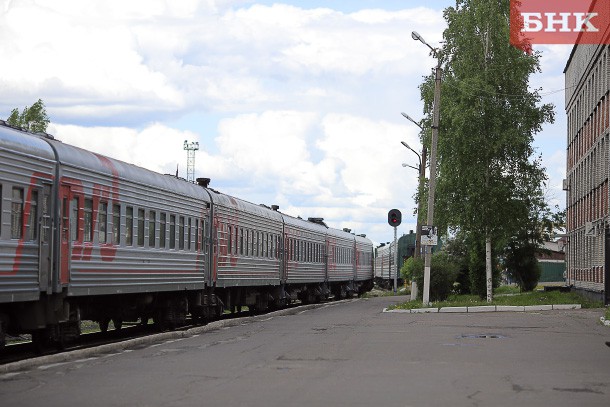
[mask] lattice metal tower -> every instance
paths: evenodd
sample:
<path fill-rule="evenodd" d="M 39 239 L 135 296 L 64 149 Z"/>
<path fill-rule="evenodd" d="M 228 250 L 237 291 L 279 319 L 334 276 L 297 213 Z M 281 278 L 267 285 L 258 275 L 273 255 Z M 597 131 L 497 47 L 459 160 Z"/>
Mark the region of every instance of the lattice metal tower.
<path fill-rule="evenodd" d="M 199 148 L 199 142 L 193 142 L 189 143 L 186 139 L 184 142 L 184 148 L 187 152 L 187 181 L 191 182 L 195 182 L 195 173 L 194 175 L 195 167 L 195 153 Z"/>

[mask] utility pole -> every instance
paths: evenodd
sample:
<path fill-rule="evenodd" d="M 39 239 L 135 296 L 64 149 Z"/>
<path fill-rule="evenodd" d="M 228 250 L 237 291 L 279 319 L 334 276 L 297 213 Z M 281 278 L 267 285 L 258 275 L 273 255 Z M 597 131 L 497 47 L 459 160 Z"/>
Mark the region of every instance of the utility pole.
<path fill-rule="evenodd" d="M 441 61 L 438 54 L 438 50 L 430 46 L 417 32 L 413 31 L 412 38 L 423 43 L 431 49 L 434 56 L 437 60 L 437 65 L 435 69 L 435 81 L 432 132 L 430 158 L 430 174 L 428 198 L 428 203 L 427 222 L 429 227 L 433 227 L 434 213 L 434 200 L 435 196 L 437 149 L 438 133 L 440 117 L 440 106 L 441 76 L 442 72 L 441 65 Z M 432 246 L 426 246 L 425 254 L 424 277 L 423 305 L 429 305 L 431 261 L 432 251 Z"/>
<path fill-rule="evenodd" d="M 199 142 L 193 142 L 189 143 L 186 139 L 184 142 L 184 148 L 187 152 L 187 181 L 191 182 L 195 182 L 195 153 L 199 148 Z"/>

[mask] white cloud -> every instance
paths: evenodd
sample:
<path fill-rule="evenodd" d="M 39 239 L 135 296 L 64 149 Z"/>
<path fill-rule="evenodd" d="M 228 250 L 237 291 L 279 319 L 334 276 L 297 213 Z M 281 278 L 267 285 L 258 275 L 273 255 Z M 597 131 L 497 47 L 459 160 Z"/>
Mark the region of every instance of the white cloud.
<path fill-rule="evenodd" d="M 383 1 L 376 2 L 376 9 L 351 12 L 338 9 L 298 7 L 280 2 L 269 6 L 246 0 L 140 0 L 136 1 L 64 0 L 43 3 L 25 0 L 0 3 L 0 73 L 0 117 L 42 98 L 53 123 L 49 131 L 61 140 L 162 173 L 174 173 L 178 164 L 181 177 L 186 175 L 186 153 L 182 148 L 184 140 L 200 142 L 196 157 L 196 176 L 211 177 L 213 187 L 256 203 L 279 204 L 284 212 L 294 215 L 324 217 L 333 227 L 349 227 L 378 241 L 388 241 L 392 231 L 385 221 L 388 209 L 397 208 L 403 210 L 403 232 L 414 229 L 413 196 L 417 186 L 417 171 L 401 166 L 402 161 L 417 166 L 417 157 L 399 143 L 402 139 L 419 151 L 418 128 L 400 117 L 401 110 L 417 117 L 422 108 L 417 87 L 435 64 L 426 46 L 411 39 L 411 31 L 418 31 L 431 44 L 439 44 L 445 24 L 440 10 L 432 10 L 423 2 L 405 2 L 404 10 L 388 11 Z M 536 77 L 532 86 L 552 90 L 563 87 L 561 68 L 565 65 L 565 50 L 544 49 L 542 68 L 551 72 Z M 554 185 L 564 164 L 552 155 L 556 149 L 540 144 Z M 561 141 L 562 124 L 549 128 Z"/>

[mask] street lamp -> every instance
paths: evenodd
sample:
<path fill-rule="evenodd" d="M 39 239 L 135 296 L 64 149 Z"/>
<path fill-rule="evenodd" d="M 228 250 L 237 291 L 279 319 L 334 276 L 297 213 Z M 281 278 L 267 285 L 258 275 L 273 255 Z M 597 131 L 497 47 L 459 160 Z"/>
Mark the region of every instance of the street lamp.
<path fill-rule="evenodd" d="M 403 163 L 403 167 L 408 166 L 417 170 L 419 174 L 418 179 L 418 189 L 419 197 L 417 211 L 415 245 L 414 258 L 421 258 L 421 221 L 420 219 L 422 203 L 422 199 L 421 199 L 425 181 L 425 171 L 427 155 L 427 149 L 424 143 L 422 147 L 422 156 L 405 142 L 401 140 L 401 144 L 413 152 L 418 156 L 419 164 L 417 168 L 413 166 Z M 411 293 L 411 300 L 413 301 L 417 299 L 418 289 L 416 282 L 412 280 Z M 424 130 L 422 126 L 405 113 L 403 111 L 401 114 L 416 125 L 422 130 Z"/>
<path fill-rule="evenodd" d="M 428 192 L 428 200 L 427 223 L 429 226 L 433 226 L 435 188 L 436 180 L 437 150 L 438 132 L 440 117 L 440 101 L 441 69 L 441 63 L 438 50 L 432 47 L 425 41 L 421 35 L 413 30 L 412 35 L 413 40 L 419 41 L 431 49 L 434 56 L 437 60 L 437 65 L 435 69 L 435 81 L 432 130 L 430 158 L 430 176 Z M 429 305 L 430 281 L 431 257 L 431 248 L 426 247 L 425 254 L 423 303 L 423 305 Z"/>

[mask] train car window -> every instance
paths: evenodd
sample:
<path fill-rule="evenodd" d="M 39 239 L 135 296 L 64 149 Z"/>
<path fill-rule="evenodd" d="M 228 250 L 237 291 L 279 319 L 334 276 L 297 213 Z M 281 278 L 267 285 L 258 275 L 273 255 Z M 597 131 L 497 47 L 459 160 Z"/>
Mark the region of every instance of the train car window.
<path fill-rule="evenodd" d="M 308 242 L 308 259 L 311 264 L 314 260 L 313 261 L 314 256 L 313 249 L 313 244 L 312 242 Z"/>
<path fill-rule="evenodd" d="M 23 211 L 23 189 L 14 187 L 12 190 L 11 218 L 11 239 L 18 239 L 22 238 Z"/>
<path fill-rule="evenodd" d="M 120 215 L 120 211 L 121 209 L 119 204 L 113 204 L 113 244 L 115 245 L 119 245 L 121 244 L 120 225 L 121 216 Z"/>
<path fill-rule="evenodd" d="M 174 215 L 170 215 L 170 221 L 169 248 L 171 249 L 175 249 L 176 237 L 176 216 Z"/>
<path fill-rule="evenodd" d="M 255 233 L 253 230 L 249 230 L 248 234 L 249 238 L 249 255 L 251 256 L 255 256 L 255 246 L 256 248 L 255 239 Z"/>
<path fill-rule="evenodd" d="M 256 257 L 260 257 L 260 249 L 261 245 L 260 238 L 260 232 L 256 231 L 258 232 L 255 232 L 255 255 Z"/>
<path fill-rule="evenodd" d="M 189 217 L 188 219 L 187 226 L 187 250 L 190 251 L 191 251 L 192 247 L 191 242 L 192 244 L 192 218 Z"/>
<path fill-rule="evenodd" d="M 78 241 L 79 239 L 78 229 L 79 211 L 79 198 L 73 198 L 71 202 L 70 229 L 70 235 L 72 241 Z"/>
<path fill-rule="evenodd" d="M 28 217 L 26 235 L 26 240 L 33 241 L 37 239 L 38 223 L 38 191 L 32 191 L 31 194 L 30 212 Z"/>
<path fill-rule="evenodd" d="M 200 231 L 199 224 L 199 219 L 195 219 L 195 238 L 194 245 L 195 251 L 198 251 L 199 249 L 199 235 Z"/>
<path fill-rule="evenodd" d="M 84 229 L 83 242 L 92 242 L 93 238 L 93 203 L 92 199 L 84 199 L 84 210 L 83 215 L 84 225 Z"/>
<path fill-rule="evenodd" d="M 238 228 L 239 230 L 239 254 L 242 255 L 244 254 L 244 229 L 242 228 Z"/>
<path fill-rule="evenodd" d="M 207 245 L 205 244 L 206 240 L 207 235 L 208 237 L 207 230 L 207 223 L 203 218 L 201 221 L 201 250 L 205 253 L 207 253 Z"/>
<path fill-rule="evenodd" d="M 166 228 L 167 226 L 166 213 L 161 212 L 163 213 L 160 213 L 160 217 L 159 240 L 159 244 L 160 248 L 165 248 L 166 246 Z"/>
<path fill-rule="evenodd" d="M 227 225 L 228 233 L 227 252 L 228 254 L 232 254 L 232 238 L 233 240 L 232 233 L 232 227 L 231 225 Z"/>
<path fill-rule="evenodd" d="M 144 246 L 145 236 L 145 210 L 140 208 L 137 213 L 137 242 L 138 246 L 142 247 Z"/>
<path fill-rule="evenodd" d="M 179 250 L 184 250 L 185 246 L 185 219 L 182 215 L 179 218 Z"/>
<path fill-rule="evenodd" d="M 156 212 L 151 210 L 150 212 L 149 210 L 149 217 L 148 222 L 149 234 L 148 243 L 149 247 L 154 248 L 156 247 Z"/>
<path fill-rule="evenodd" d="M 107 224 L 108 212 L 107 214 L 108 206 L 108 202 L 100 202 L 98 210 L 98 242 L 101 244 L 105 244 L 107 241 Z"/>
<path fill-rule="evenodd" d="M 133 211 L 133 207 L 128 206 L 127 208 L 126 206 L 126 229 L 125 233 L 126 239 L 126 245 L 128 246 L 132 246 L 133 244 L 133 226 L 134 228 L 133 219 L 134 214 Z"/>

